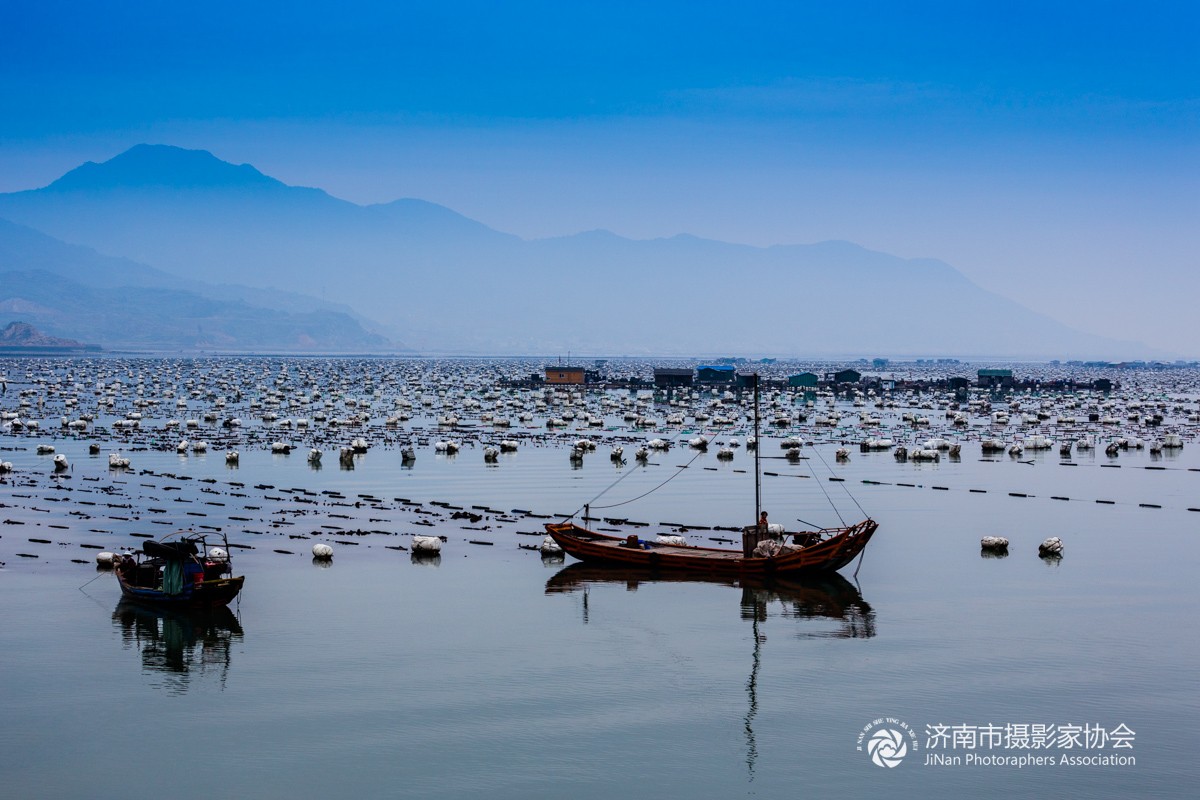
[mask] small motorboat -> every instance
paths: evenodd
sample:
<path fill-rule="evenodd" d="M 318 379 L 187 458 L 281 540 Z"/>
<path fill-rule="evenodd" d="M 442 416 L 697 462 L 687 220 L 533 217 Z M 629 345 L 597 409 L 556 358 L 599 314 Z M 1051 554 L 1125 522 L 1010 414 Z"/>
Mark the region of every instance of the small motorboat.
<path fill-rule="evenodd" d="M 223 535 L 182 531 L 166 535 L 160 540 L 143 542 L 142 550 L 123 554 L 114 563 L 116 575 L 124 597 L 135 601 L 174 606 L 203 607 L 226 606 L 237 596 L 244 583 L 244 576 L 233 576 L 227 538 Z M 220 545 L 210 543 L 208 539 L 219 537 Z"/>

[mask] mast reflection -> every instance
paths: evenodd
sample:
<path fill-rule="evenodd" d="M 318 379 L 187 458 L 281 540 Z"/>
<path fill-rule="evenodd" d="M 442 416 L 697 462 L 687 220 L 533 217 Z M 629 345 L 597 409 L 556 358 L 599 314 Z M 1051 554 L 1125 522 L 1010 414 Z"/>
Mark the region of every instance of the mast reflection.
<path fill-rule="evenodd" d="M 581 592 L 584 600 L 583 621 L 588 622 L 587 598 L 589 586 L 601 584 L 624 584 L 627 591 L 636 591 L 641 584 L 668 582 L 718 584 L 740 589 L 740 617 L 752 623 L 753 647 L 750 673 L 745 685 L 748 703 L 747 711 L 742 720 L 746 747 L 746 765 L 749 783 L 754 781 L 758 752 L 754 723 L 758 710 L 758 681 L 762 660 L 762 644 L 766 638 L 758 629 L 772 614 L 778 618 L 811 621 L 832 621 L 832 627 L 803 625 L 794 635 L 800 638 L 870 638 L 875 636 L 875 612 L 854 585 L 836 573 L 825 573 L 797 578 L 758 577 L 754 576 L 739 578 L 698 576 L 693 573 L 672 574 L 645 570 L 595 565 L 579 562 L 562 569 L 546 582 L 546 594 Z"/>

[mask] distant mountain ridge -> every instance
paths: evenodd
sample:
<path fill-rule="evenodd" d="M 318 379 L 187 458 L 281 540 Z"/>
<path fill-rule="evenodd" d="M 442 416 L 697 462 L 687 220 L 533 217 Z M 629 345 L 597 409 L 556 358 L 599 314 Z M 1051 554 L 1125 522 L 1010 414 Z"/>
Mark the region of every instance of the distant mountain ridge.
<path fill-rule="evenodd" d="M 0 332 L 0 350 L 75 350 L 98 349 L 94 347 L 90 347 L 83 342 L 46 335 L 28 323 L 18 321 L 14 321 L 5 326 Z"/>
<path fill-rule="evenodd" d="M 119 187 L 127 188 L 165 186 L 176 188 L 183 186 L 192 188 L 267 187 L 287 188 L 285 184 L 263 174 L 249 164 L 234 165 L 216 158 L 209 152 L 145 144 L 139 144 L 103 163 L 89 161 L 68 172 L 45 188 L 51 192 L 107 190 Z"/>
<path fill-rule="evenodd" d="M 248 165 L 231 165 L 206 152 L 142 144 L 105 162 L 84 164 L 43 189 L 0 195 L 0 216 L 114 256 L 121 256 L 191 280 L 252 286 L 263 299 L 285 291 L 346 305 L 386 326 L 382 330 L 420 350 L 503 354 L 580 352 L 640 354 L 747 353 L 790 355 L 954 355 L 964 357 L 1136 357 L 1156 354 L 1140 345 L 1082 333 L 978 287 L 946 263 L 930 259 L 902 259 L 842 241 L 758 248 L 685 236 L 636 241 L 601 231 L 530 241 L 494 230 L 442 206 L 414 199 L 360 207 L 316 189 L 287 186 Z"/>
<path fill-rule="evenodd" d="M 216 286 L 181 278 L 127 259 L 104 256 L 80 245 L 69 245 L 30 228 L 0 219 L 0 323 L 32 320 L 39 327 L 59 335 L 98 342 L 107 348 L 167 351 L 191 350 L 313 352 L 395 352 L 397 347 L 382 336 L 365 330 L 350 314 L 320 300 L 272 292 L 275 308 L 252 302 L 262 291 L 233 286 Z"/>

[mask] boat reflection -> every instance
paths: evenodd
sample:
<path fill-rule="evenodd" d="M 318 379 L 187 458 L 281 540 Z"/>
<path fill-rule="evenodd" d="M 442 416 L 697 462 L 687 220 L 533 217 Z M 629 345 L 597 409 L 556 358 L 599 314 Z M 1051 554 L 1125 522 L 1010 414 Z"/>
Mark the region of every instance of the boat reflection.
<path fill-rule="evenodd" d="M 835 572 L 788 578 L 750 576 L 741 577 L 701 576 L 691 573 L 676 573 L 594 565 L 578 561 L 559 571 L 546 582 L 545 592 L 549 594 L 585 591 L 589 585 L 624 584 L 628 591 L 635 591 L 643 584 L 674 582 L 718 584 L 741 590 L 741 618 L 753 622 L 765 621 L 769 615 L 804 620 L 834 620 L 837 624 L 831 628 L 798 631 L 796 635 L 801 638 L 870 638 L 876 635 L 874 611 L 854 585 Z"/>
<path fill-rule="evenodd" d="M 185 694 L 195 678 L 213 678 L 223 688 L 228 675 L 234 644 L 243 640 L 243 631 L 239 619 L 229 608 L 224 606 L 208 609 L 175 609 L 154 607 L 122 600 L 112 614 L 114 627 L 119 629 L 125 649 L 135 649 L 140 653 L 143 672 L 152 677 L 161 678 L 163 687 L 171 694 Z"/>
<path fill-rule="evenodd" d="M 758 681 L 762 663 L 762 645 L 766 638 L 760 631 L 760 625 L 771 616 L 810 621 L 833 621 L 833 627 L 804 625 L 794 634 L 799 638 L 870 638 L 875 636 L 875 613 L 856 587 L 834 571 L 801 577 L 778 578 L 773 576 L 707 577 L 691 573 L 668 573 L 643 569 L 593 565 L 578 561 L 559 571 L 546 582 L 546 594 L 581 592 L 583 596 L 583 622 L 589 621 L 588 588 L 595 585 L 624 584 L 628 591 L 636 591 L 642 584 L 665 583 L 710 583 L 740 589 L 740 617 L 751 623 L 752 648 L 750 670 L 745 686 L 747 697 L 747 711 L 741 720 L 746 746 L 745 764 L 749 783 L 754 783 L 759 752 L 754 725 L 759 708 Z"/>

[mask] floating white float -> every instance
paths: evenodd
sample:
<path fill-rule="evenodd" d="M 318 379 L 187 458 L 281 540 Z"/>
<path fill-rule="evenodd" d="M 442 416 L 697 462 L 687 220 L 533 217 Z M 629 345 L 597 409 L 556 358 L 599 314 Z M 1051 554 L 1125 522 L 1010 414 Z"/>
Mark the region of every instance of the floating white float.
<path fill-rule="evenodd" d="M 439 553 L 442 546 L 442 542 L 440 537 L 414 534 L 412 537 L 412 552 L 431 553 Z"/>
<path fill-rule="evenodd" d="M 1039 546 L 1039 555 L 1043 557 L 1053 557 L 1062 555 L 1064 548 L 1062 540 L 1058 537 L 1051 537 L 1043 541 Z"/>

